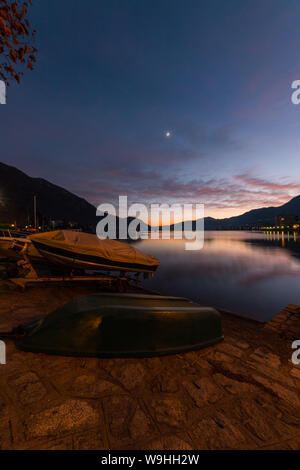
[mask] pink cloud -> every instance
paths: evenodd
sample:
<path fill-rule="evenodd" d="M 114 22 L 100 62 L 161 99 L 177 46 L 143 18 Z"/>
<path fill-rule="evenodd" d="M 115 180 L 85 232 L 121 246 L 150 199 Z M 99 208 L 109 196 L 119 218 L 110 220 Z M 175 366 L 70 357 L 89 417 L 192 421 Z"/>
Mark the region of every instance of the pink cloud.
<path fill-rule="evenodd" d="M 116 203 L 119 195 L 127 195 L 130 202 L 154 203 L 193 202 L 205 203 L 206 209 L 206 215 L 217 217 L 228 217 L 239 214 L 251 209 L 268 206 L 278 206 L 288 201 L 300 187 L 296 182 L 276 182 L 248 174 L 237 175 L 232 181 L 224 179 L 215 179 L 205 180 L 198 178 L 184 182 L 178 177 L 169 178 L 154 171 L 149 172 L 140 170 L 130 171 L 126 169 L 119 168 L 107 170 L 103 169 L 99 174 L 92 176 L 88 189 L 81 187 L 81 181 L 73 182 L 78 194 L 88 199 L 96 205 L 106 201 Z"/>

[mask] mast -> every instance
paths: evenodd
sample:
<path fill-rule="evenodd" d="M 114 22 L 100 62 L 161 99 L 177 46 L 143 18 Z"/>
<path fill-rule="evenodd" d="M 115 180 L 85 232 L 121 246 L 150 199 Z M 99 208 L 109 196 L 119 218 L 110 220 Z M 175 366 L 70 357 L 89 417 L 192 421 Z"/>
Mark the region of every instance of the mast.
<path fill-rule="evenodd" d="M 34 195 L 34 202 L 33 200 L 34 204 L 34 227 L 36 230 L 37 226 L 37 210 L 36 199 L 36 195 Z"/>

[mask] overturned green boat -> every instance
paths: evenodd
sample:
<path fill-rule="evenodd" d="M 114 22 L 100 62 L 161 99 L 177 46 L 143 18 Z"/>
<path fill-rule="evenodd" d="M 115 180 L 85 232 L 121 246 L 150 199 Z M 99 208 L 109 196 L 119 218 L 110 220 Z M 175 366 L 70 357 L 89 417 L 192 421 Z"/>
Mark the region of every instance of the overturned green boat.
<path fill-rule="evenodd" d="M 154 295 L 128 294 L 92 294 L 74 300 L 59 308 L 43 319 L 27 325 L 19 327 L 14 332 L 20 335 L 16 343 L 18 348 L 25 351 L 62 355 L 92 357 L 142 357 L 172 354 L 205 347 L 217 343 L 223 339 L 220 313 L 210 307 L 203 307 L 185 298 Z"/>

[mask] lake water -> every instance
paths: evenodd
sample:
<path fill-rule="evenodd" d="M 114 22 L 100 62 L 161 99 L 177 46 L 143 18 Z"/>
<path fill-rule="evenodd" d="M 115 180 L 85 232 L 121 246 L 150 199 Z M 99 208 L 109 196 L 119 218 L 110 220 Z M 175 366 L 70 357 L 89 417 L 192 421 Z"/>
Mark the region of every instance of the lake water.
<path fill-rule="evenodd" d="M 137 242 L 135 246 L 142 251 L 153 255 L 159 259 L 161 263 L 153 279 L 146 280 L 142 284 L 147 288 L 152 289 L 164 294 L 187 297 L 204 305 L 209 305 L 251 318 L 262 321 L 268 321 L 289 303 L 300 304 L 300 241 L 290 237 L 279 235 L 274 236 L 242 231 L 206 231 L 204 247 L 201 251 L 188 251 L 184 250 L 185 240 L 144 240 Z"/>

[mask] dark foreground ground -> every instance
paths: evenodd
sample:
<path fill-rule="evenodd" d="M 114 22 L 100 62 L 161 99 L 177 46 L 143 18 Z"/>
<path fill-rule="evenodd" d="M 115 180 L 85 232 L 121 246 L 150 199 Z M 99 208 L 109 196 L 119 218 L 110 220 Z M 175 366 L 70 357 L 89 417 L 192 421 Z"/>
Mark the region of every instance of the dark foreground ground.
<path fill-rule="evenodd" d="M 300 336 L 300 308 L 289 306 L 272 324 L 266 326 L 244 319 L 223 314 L 225 342 L 206 349 L 168 357 L 139 359 L 100 359 L 70 358 L 19 352 L 11 341 L 7 342 L 7 365 L 0 365 L 0 449 L 257 449 L 300 449 L 300 366 L 293 366 L 290 360 L 292 338 Z M 93 292 L 92 288 L 32 288 L 23 293 L 15 290 L 9 290 L 3 285 L 0 295 L 0 330 L 7 330 L 19 324 L 46 314 L 74 297 Z"/>

